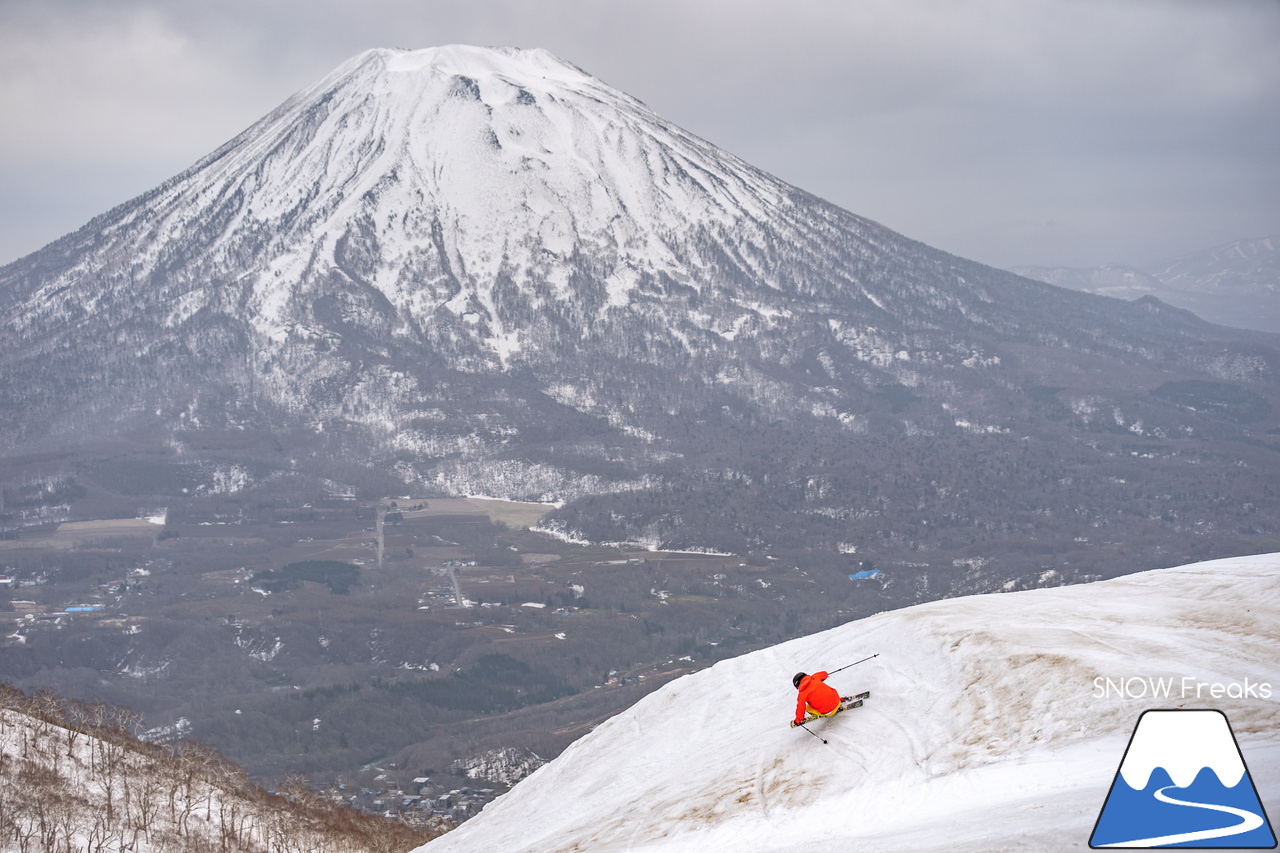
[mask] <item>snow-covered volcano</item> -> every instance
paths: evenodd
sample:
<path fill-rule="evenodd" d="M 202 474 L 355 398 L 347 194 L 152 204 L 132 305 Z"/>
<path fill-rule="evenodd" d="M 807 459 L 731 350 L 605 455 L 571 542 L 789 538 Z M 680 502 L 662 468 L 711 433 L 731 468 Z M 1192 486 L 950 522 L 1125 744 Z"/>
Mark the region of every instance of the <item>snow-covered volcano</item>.
<path fill-rule="evenodd" d="M 1139 506 L 1136 523 L 1153 528 L 1164 518 L 1208 519 L 1215 531 L 1273 532 L 1236 511 L 1275 505 L 1263 487 L 1280 456 L 1238 457 L 1280 428 L 1280 338 L 1212 327 L 1155 301 L 1124 303 L 1030 281 L 925 246 L 769 175 L 665 120 L 641 102 L 544 51 L 449 46 L 418 51 L 374 50 L 355 57 L 162 186 L 97 218 L 78 231 L 0 270 L 0 458 L 31 458 L 33 495 L 76 491 L 67 480 L 158 502 L 288 480 L 288 489 L 397 494 L 416 489 L 571 503 L 552 523 L 575 538 L 738 551 L 784 546 L 837 553 L 841 543 L 942 518 L 949 527 L 1022 535 L 1048 511 L 1062 519 L 1187 494 L 1192 506 Z M 1109 462 L 1116 437 L 1229 439 L 1232 457 L 1217 468 L 1259 472 L 1227 506 L 1198 498 L 1200 451 L 1160 453 L 1137 496 Z M 924 499 L 900 468 L 905 460 L 943 481 Z M 1011 524 L 1005 501 L 1039 516 Z M 1038 465 L 991 466 L 1032 453 Z M 1085 529 L 1058 531 L 1074 543 Z"/>
<path fill-rule="evenodd" d="M 383 320 L 395 336 L 423 333 L 438 342 L 457 334 L 478 345 L 476 353 L 502 360 L 531 342 L 521 313 L 559 302 L 563 312 L 589 322 L 610 308 L 629 304 L 641 276 L 665 273 L 687 282 L 690 270 L 673 252 L 691 229 L 724 228 L 768 218 L 787 203 L 792 189 L 661 119 L 642 104 L 544 51 L 450 46 L 419 51 L 374 50 L 358 56 L 297 95 L 222 148 L 150 195 L 146 205 L 112 218 L 103 235 L 130 253 L 122 274 L 133 280 L 154 276 L 182 252 L 191 268 L 164 281 L 168 325 L 180 325 L 203 310 L 223 311 L 231 293 L 257 333 L 276 342 L 325 336 L 330 331 L 311 303 L 337 289 L 363 292 L 371 316 L 348 316 L 358 326 Z M 118 279 L 105 277 L 76 300 L 88 310 L 88 297 L 104 298 Z M 591 259 L 593 276 L 582 277 L 573 260 Z"/>
<path fill-rule="evenodd" d="M 475 375 L 532 373 L 536 392 L 634 435 L 654 435 L 653 409 L 673 415 L 689 405 L 624 386 L 678 371 L 778 416 L 800 409 L 839 419 L 843 384 L 921 386 L 925 373 L 998 367 L 990 336 L 1121 354 L 1166 346 L 1151 307 L 1134 310 L 1027 281 L 929 248 L 795 188 L 665 120 L 639 101 L 543 50 L 452 46 L 413 51 L 377 49 L 356 56 L 166 184 L 97 218 L 80 231 L 0 271 L 0 352 L 15 375 L 36 364 L 64 380 L 56 389 L 22 383 L 28 420 L 46 406 L 69 411 L 97 380 L 113 385 L 113 405 L 97 405 L 92 427 L 144 418 L 178 428 L 286 420 L 327 428 L 352 423 L 386 451 L 436 455 L 459 449 L 423 425 L 452 413 L 438 401 L 439 368 Z M 773 368 L 815 345 L 825 347 L 826 394 L 795 388 Z M 54 433 L 70 431 L 66 416 L 53 418 Z M 1187 333 L 1185 317 L 1161 320 Z"/>
<path fill-rule="evenodd" d="M 753 851 L 852 849 L 868 851 L 1084 850 L 1141 711 L 1153 708 L 1216 708 L 1226 713 L 1269 815 L 1280 810 L 1280 554 L 1196 564 L 1084 586 L 947 600 L 876 616 L 722 663 L 673 683 L 595 730 L 462 827 L 421 849 L 428 851 Z M 881 656 L 830 678 L 842 692 L 872 691 L 866 706 L 812 726 L 829 743 L 787 726 L 794 700 L 789 677 L 798 669 L 835 668 L 875 652 Z"/>
<path fill-rule="evenodd" d="M 771 323 L 786 310 L 777 298 L 848 291 L 867 309 L 881 310 L 894 289 L 869 295 L 845 273 L 827 281 L 815 265 L 836 261 L 827 243 L 856 236 L 867 259 L 908 244 L 895 234 L 816 200 L 664 120 L 638 101 L 542 50 L 453 46 L 415 51 L 373 50 L 355 57 L 168 183 L 90 223 L 94 246 L 70 239 L 8 295 L 6 325 L 18 336 L 33 339 L 79 317 L 144 321 L 179 330 L 204 315 L 226 317 L 274 355 L 302 343 L 337 347 L 357 333 L 417 344 L 467 370 L 502 369 L 520 352 L 522 363 L 540 363 L 616 327 L 610 313 L 650 315 L 654 305 L 681 288 L 706 299 L 704 310 L 680 318 L 679 326 L 722 341 Z M 304 396 L 292 381 L 305 377 L 282 376 L 277 393 Z"/>

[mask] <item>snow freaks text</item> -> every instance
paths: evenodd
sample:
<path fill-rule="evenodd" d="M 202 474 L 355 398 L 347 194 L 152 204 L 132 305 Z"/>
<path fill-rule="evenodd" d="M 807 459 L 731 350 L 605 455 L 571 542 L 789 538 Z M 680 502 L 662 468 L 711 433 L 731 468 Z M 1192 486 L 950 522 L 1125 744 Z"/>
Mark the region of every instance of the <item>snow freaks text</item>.
<path fill-rule="evenodd" d="M 1274 693 L 1270 682 L 1257 682 L 1246 677 L 1243 681 L 1223 682 L 1205 682 L 1190 676 L 1174 677 L 1139 676 L 1116 678 L 1099 676 L 1094 679 L 1092 692 L 1095 699 L 1119 698 L 1128 699 L 1218 699 L 1226 698 L 1239 699 L 1270 699 Z"/>

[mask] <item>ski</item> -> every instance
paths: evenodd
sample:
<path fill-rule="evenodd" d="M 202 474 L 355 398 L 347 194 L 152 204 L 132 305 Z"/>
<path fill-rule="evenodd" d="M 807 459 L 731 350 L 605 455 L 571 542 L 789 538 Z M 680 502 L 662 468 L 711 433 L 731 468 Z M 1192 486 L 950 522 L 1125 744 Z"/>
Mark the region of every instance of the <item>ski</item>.
<path fill-rule="evenodd" d="M 864 700 L 870 697 L 870 690 L 853 696 L 841 697 L 840 711 L 850 710 L 861 706 Z M 820 719 L 824 719 L 825 717 L 810 713 L 805 718 L 802 725 L 806 725 L 810 722 Z"/>

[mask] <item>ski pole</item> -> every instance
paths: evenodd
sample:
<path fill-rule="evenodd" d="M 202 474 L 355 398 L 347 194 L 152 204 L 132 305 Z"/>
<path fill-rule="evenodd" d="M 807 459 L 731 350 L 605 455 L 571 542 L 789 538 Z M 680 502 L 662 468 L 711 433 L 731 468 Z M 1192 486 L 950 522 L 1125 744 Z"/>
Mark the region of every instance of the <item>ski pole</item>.
<path fill-rule="evenodd" d="M 816 738 L 818 738 L 823 744 L 827 744 L 828 742 L 826 739 L 822 738 L 814 732 L 806 728 L 804 724 L 800 724 L 795 727 L 802 729 Z"/>
<path fill-rule="evenodd" d="M 844 666 L 830 672 L 830 674 L 834 674 L 845 669 L 855 666 L 870 659 L 878 657 L 878 653 L 862 659 L 851 664 Z"/>

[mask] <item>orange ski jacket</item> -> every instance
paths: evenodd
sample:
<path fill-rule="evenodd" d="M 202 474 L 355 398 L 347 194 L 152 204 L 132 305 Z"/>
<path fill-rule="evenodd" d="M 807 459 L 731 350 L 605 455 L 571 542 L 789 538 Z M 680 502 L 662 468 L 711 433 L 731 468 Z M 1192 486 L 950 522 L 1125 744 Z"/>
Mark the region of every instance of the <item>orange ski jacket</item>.
<path fill-rule="evenodd" d="M 825 683 L 828 672 L 822 671 L 808 676 L 801 680 L 798 689 L 797 707 L 795 720 L 797 724 L 803 722 L 806 712 L 806 708 L 810 708 L 819 715 L 828 715 L 835 712 L 840 704 L 840 696 L 836 690 Z"/>

